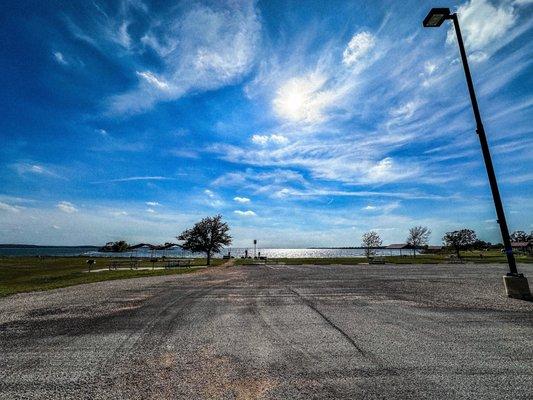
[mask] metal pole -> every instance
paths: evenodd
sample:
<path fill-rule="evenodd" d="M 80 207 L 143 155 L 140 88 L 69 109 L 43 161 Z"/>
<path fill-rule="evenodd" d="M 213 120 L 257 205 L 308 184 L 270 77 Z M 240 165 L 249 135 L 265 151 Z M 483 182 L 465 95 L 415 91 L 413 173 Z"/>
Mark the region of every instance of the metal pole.
<path fill-rule="evenodd" d="M 511 275 L 518 275 L 515 259 L 512 250 L 511 242 L 502 202 L 488 144 L 481 118 L 469 67 L 457 15 L 452 13 L 451 18 L 454 24 L 464 70 L 476 123 L 476 131 L 479 137 L 484 160 L 497 215 L 497 221 L 500 227 L 501 233 Z"/>

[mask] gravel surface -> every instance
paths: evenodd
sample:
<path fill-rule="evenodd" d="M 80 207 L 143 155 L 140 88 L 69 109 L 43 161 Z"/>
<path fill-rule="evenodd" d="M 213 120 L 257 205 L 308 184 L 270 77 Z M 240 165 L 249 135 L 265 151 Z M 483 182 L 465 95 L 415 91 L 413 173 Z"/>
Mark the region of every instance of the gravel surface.
<path fill-rule="evenodd" d="M 288 398 L 311 399 L 343 398 L 358 399 L 445 399 L 531 399 L 533 391 L 533 303 L 505 298 L 501 277 L 506 271 L 505 265 L 416 265 L 300 266 L 268 265 L 213 268 L 194 274 L 102 282 L 49 291 L 16 295 L 0 300 L 0 399 L 219 399 Z M 520 269 L 533 279 L 533 265 L 521 265 Z"/>

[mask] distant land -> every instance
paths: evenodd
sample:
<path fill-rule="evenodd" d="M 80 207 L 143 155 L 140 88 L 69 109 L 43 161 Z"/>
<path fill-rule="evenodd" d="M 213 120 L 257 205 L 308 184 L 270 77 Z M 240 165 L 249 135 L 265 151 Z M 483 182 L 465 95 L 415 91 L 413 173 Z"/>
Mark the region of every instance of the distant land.
<path fill-rule="evenodd" d="M 21 244 L 0 244 L 0 248 L 81 248 L 79 247 L 88 248 L 100 248 L 103 246 L 87 245 L 72 245 L 68 246 L 48 245 Z M 307 247 L 302 249 L 311 249 L 315 250 L 328 249 L 366 249 L 363 247 L 353 246 L 355 247 Z M 376 249 L 382 249 L 386 247 L 384 245 L 380 247 L 376 247 Z"/>
<path fill-rule="evenodd" d="M 81 247 L 86 248 L 98 248 L 102 246 L 87 245 L 65 246 L 42 245 L 18 244 L 0 244 L 0 248 L 77 248 Z"/>

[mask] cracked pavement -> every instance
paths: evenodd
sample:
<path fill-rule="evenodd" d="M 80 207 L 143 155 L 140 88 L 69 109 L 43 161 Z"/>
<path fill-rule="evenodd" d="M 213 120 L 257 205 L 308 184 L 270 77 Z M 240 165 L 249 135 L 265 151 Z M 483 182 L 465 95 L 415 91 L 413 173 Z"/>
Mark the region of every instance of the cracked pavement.
<path fill-rule="evenodd" d="M 314 399 L 340 398 L 359 399 L 470 399 L 530 399 L 533 392 L 533 303 L 505 298 L 502 280 L 506 265 L 457 265 L 403 265 L 311 266 L 273 265 L 211 268 L 199 273 L 103 282 L 48 291 L 15 295 L 0 301 L 0 399 L 165 399 L 188 398 L 230 399 L 279 398 Z M 519 265 L 520 270 L 533 279 L 533 265 Z"/>

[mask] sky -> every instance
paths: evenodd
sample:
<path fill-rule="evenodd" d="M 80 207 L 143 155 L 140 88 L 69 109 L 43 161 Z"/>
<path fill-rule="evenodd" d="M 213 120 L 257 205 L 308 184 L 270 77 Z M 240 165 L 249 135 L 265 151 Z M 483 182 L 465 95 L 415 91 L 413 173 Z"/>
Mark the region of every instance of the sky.
<path fill-rule="evenodd" d="M 114 240 L 157 243 L 173 241 L 180 232 L 204 216 L 221 214 L 230 225 L 235 247 L 249 246 L 257 238 L 260 247 L 358 246 L 365 231 L 376 230 L 385 243 L 405 242 L 409 227 L 423 224 L 433 231 L 429 242 L 440 245 L 444 232 L 464 228 L 474 229 L 480 238 L 497 243 L 500 238 L 455 36 L 448 21 L 438 29 L 422 28 L 422 20 L 435 2 L 382 0 L 372 1 L 171 1 L 157 0 L 9 1 L 3 4 L 0 34 L 0 242 L 60 245 L 102 244 Z M 472 0 L 448 3 L 458 14 L 510 229 L 533 231 L 533 0 Z"/>

